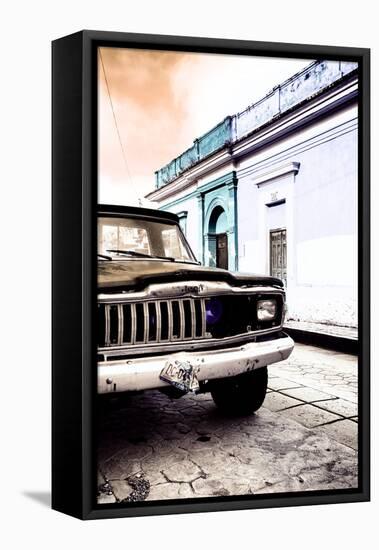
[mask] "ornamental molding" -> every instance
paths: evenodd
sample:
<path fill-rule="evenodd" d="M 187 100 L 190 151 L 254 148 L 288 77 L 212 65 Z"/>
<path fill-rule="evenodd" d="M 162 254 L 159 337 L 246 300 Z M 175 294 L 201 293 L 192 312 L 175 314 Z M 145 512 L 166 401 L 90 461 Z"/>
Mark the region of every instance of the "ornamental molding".
<path fill-rule="evenodd" d="M 293 174 L 293 176 L 296 176 L 299 170 L 300 166 L 300 162 L 288 162 L 278 167 L 272 168 L 264 172 L 262 172 L 254 176 L 252 180 L 254 184 L 260 187 L 266 183 L 268 183 L 275 179 L 287 176 Z"/>
<path fill-rule="evenodd" d="M 213 156 L 190 168 L 186 174 L 161 187 L 155 189 L 145 197 L 151 200 L 160 202 L 172 196 L 176 195 L 180 192 L 194 185 L 197 185 L 200 178 L 206 175 L 207 176 L 217 169 L 226 165 L 231 162 L 231 154 L 229 150 L 223 150 L 214 155 Z"/>

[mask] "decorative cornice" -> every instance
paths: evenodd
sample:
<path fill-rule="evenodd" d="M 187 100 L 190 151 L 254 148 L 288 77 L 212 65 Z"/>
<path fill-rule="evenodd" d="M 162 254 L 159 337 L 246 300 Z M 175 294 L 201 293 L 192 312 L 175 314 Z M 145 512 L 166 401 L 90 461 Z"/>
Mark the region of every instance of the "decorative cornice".
<path fill-rule="evenodd" d="M 253 183 L 258 186 L 260 186 L 274 179 L 289 175 L 290 174 L 297 175 L 300 167 L 300 162 L 289 162 L 273 169 L 262 172 L 254 175 L 253 179 Z"/>
<path fill-rule="evenodd" d="M 195 178 L 188 177 L 188 175 L 179 178 L 170 183 L 162 187 L 155 189 L 145 196 L 148 200 L 160 202 L 165 199 L 172 195 L 174 195 L 178 192 L 186 189 L 196 184 Z"/>
<path fill-rule="evenodd" d="M 257 173 L 261 173 L 266 169 L 272 168 L 274 163 L 275 166 L 284 164 L 288 161 L 297 156 L 299 156 L 306 151 L 335 139 L 348 133 L 357 130 L 358 122 L 357 116 L 336 126 L 330 127 L 317 135 L 313 135 L 305 140 L 301 139 L 298 143 L 286 149 L 277 155 L 275 155 L 275 161 L 271 158 L 267 158 L 256 164 L 250 164 L 247 166 L 238 170 L 237 174 L 239 179 L 251 176 Z"/>
<path fill-rule="evenodd" d="M 226 165 L 231 162 L 231 153 L 229 149 L 225 149 L 215 154 L 189 169 L 186 174 L 161 187 L 155 189 L 146 196 L 147 199 L 160 202 L 177 193 L 178 191 L 182 191 L 196 183 L 198 179 L 216 169 Z"/>
<path fill-rule="evenodd" d="M 182 202 L 195 197 L 200 201 L 202 201 L 205 194 L 213 190 L 226 185 L 228 186 L 231 185 L 236 186 L 238 182 L 236 172 L 232 171 L 219 177 L 212 181 L 199 187 L 195 190 L 190 193 L 171 202 L 165 204 L 159 207 L 159 209 L 165 209 L 181 203 Z"/>

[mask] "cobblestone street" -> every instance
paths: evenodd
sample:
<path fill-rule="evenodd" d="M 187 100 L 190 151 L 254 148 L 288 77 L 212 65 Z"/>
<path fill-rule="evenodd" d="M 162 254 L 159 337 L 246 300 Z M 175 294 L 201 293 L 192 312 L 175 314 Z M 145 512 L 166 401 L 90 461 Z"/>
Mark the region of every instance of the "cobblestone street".
<path fill-rule="evenodd" d="M 227 418 L 216 409 L 210 394 L 191 395 L 175 400 L 155 391 L 129 397 L 125 402 L 105 412 L 101 421 L 98 460 L 99 504 L 128 500 L 151 500 L 328 489 L 353 488 L 357 486 L 357 357 L 296 343 L 294 351 L 288 360 L 269 367 L 269 390 L 262 408 L 249 418 Z"/>

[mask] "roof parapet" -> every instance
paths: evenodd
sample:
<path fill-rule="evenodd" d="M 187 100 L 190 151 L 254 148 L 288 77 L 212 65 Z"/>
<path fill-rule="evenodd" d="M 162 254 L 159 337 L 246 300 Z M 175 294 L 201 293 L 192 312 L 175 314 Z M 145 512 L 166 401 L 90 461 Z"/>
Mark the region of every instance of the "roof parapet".
<path fill-rule="evenodd" d="M 333 84 L 353 71 L 357 68 L 357 62 L 333 61 L 316 61 L 277 86 L 264 97 L 241 112 L 227 117 L 221 122 L 202 136 L 194 140 L 192 147 L 187 150 L 160 169 L 155 172 L 156 180 L 156 188 L 162 187 L 175 179 L 186 170 L 222 148 L 239 140 L 278 116 L 293 108 Z"/>

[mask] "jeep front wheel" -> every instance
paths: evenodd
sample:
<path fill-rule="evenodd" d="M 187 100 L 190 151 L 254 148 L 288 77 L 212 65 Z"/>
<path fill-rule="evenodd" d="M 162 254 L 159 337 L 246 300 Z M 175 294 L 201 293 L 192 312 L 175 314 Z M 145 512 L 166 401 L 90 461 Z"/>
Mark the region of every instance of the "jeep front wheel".
<path fill-rule="evenodd" d="M 217 407 L 224 412 L 228 414 L 245 415 L 251 414 L 259 409 L 263 403 L 266 394 L 268 377 L 267 367 L 263 367 L 256 370 L 236 376 L 212 381 L 211 390 L 212 397 Z"/>

